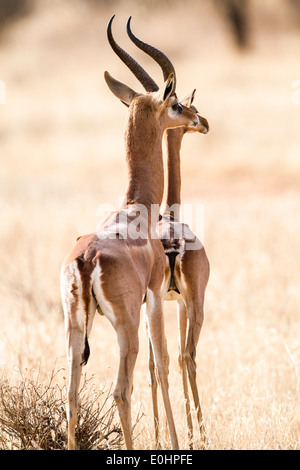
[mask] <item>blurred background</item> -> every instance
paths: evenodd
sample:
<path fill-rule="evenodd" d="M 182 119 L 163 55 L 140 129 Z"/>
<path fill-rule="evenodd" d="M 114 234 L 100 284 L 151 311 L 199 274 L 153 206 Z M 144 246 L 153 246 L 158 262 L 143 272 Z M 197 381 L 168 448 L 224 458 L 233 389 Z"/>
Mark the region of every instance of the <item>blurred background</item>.
<path fill-rule="evenodd" d="M 1 158 L 3 165 L 1 188 L 7 191 L 7 181 L 11 180 L 14 191 L 18 187 L 23 197 L 40 189 L 54 191 L 57 197 L 76 181 L 69 172 L 86 171 L 90 184 L 80 185 L 79 190 L 95 191 L 100 202 L 105 185 L 109 187 L 109 202 L 119 193 L 118 178 L 126 177 L 125 165 L 122 158 L 123 128 L 126 112 L 107 90 L 102 74 L 106 70 L 142 92 L 141 86 L 110 49 L 106 37 L 106 24 L 112 14 L 116 14 L 114 33 L 120 44 L 145 66 L 158 82 L 162 83 L 160 71 L 150 59 L 131 44 L 124 31 L 127 18 L 132 15 L 132 28 L 136 35 L 162 49 L 173 60 L 178 76 L 178 96 L 184 96 L 193 88 L 197 89 L 195 102 L 200 112 L 210 121 L 211 133 L 203 138 L 196 136 L 186 139 L 187 160 L 183 162 L 186 182 L 196 173 L 202 175 L 201 190 L 218 188 L 225 182 L 226 190 L 231 186 L 247 186 L 247 190 L 298 186 L 298 160 L 300 94 L 298 57 L 300 45 L 300 2 L 296 0 L 256 0 L 142 1 L 66 0 L 62 1 L 2 0 L 0 8 L 1 81 L 6 85 L 6 104 L 1 107 Z M 117 158 L 120 166 L 114 182 L 107 177 L 101 178 L 105 168 L 114 166 Z M 186 184 L 187 197 L 199 194 L 197 185 Z M 10 168 L 18 168 L 19 176 L 7 174 Z"/>
<path fill-rule="evenodd" d="M 211 126 L 208 135 L 186 135 L 182 147 L 182 203 L 202 203 L 205 211 L 204 243 L 211 263 L 211 277 L 207 288 L 205 320 L 197 355 L 204 413 L 213 448 L 299 448 L 300 425 L 299 412 L 300 317 L 299 313 L 300 243 L 300 0 L 127 0 L 0 0 L 0 129 L 0 279 L 1 365 L 9 370 L 39 367 L 46 374 L 55 364 L 65 368 L 63 319 L 59 291 L 59 272 L 62 261 L 78 235 L 95 231 L 99 220 L 99 206 L 104 203 L 117 208 L 126 189 L 127 175 L 123 145 L 124 126 L 127 110 L 108 90 L 103 77 L 105 70 L 137 91 L 144 90 L 111 50 L 106 38 L 106 25 L 114 13 L 113 33 L 118 43 L 140 62 L 158 84 L 162 84 L 162 74 L 157 65 L 130 42 L 125 29 L 127 18 L 132 15 L 132 30 L 137 36 L 166 53 L 176 68 L 178 97 L 184 97 L 196 87 L 195 105 Z M 118 354 L 116 339 L 109 324 L 102 319 L 96 321 L 91 338 L 92 355 L 87 368 L 100 381 L 114 379 Z M 177 369 L 177 327 L 175 302 L 166 304 L 171 368 Z M 141 338 L 141 351 L 136 370 L 135 402 L 144 405 L 144 363 L 147 347 Z M 178 381 L 177 371 L 171 374 L 171 391 Z M 181 403 L 175 409 L 182 413 Z M 179 424 L 185 420 L 176 415 Z"/>

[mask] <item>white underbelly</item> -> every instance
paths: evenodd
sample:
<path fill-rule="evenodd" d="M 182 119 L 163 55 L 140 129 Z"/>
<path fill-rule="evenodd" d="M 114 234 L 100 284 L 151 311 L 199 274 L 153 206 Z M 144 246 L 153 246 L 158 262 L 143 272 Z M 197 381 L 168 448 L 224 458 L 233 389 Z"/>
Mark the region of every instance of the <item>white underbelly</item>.
<path fill-rule="evenodd" d="M 172 291 L 167 292 L 164 298 L 164 300 L 169 301 L 174 300 L 178 300 L 182 299 L 182 295 L 178 293 L 177 292 L 172 290 Z"/>

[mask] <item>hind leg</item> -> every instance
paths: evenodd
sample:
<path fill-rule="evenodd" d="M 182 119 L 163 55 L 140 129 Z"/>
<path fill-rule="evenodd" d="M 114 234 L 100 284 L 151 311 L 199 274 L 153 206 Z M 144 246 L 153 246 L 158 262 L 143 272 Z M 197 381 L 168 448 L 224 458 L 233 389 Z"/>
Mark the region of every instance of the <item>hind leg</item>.
<path fill-rule="evenodd" d="M 187 423 L 188 431 L 188 436 L 189 448 L 192 449 L 193 447 L 193 427 L 191 414 L 189 394 L 188 392 L 187 371 L 185 357 L 186 340 L 187 322 L 187 313 L 185 304 L 183 300 L 177 301 L 178 312 L 179 334 L 179 365 L 182 377 L 182 381 L 186 414 Z"/>
<path fill-rule="evenodd" d="M 193 299 L 193 301 L 189 300 L 187 303 L 187 312 L 189 323 L 186 345 L 184 356 L 184 360 L 188 371 L 188 375 L 196 411 L 199 428 L 202 439 L 205 441 L 205 430 L 203 422 L 202 414 L 196 378 L 196 350 L 203 321 L 203 301 Z"/>
<path fill-rule="evenodd" d="M 148 343 L 149 356 L 148 360 L 150 379 L 152 399 L 153 414 L 155 434 L 156 449 L 160 449 L 159 432 L 159 419 L 158 408 L 157 385 L 157 381 L 155 371 L 155 365 L 154 360 L 153 351 L 150 339 L 149 338 Z"/>
<path fill-rule="evenodd" d="M 209 262 L 203 247 L 199 250 L 186 250 L 181 259 L 181 272 L 178 280 L 181 294 L 182 294 L 186 308 L 186 313 L 188 320 L 188 327 L 185 347 L 183 357 L 184 362 L 187 369 L 189 380 L 194 402 L 198 421 L 201 438 L 206 441 L 205 431 L 203 421 L 197 384 L 196 377 L 196 351 L 203 322 L 204 316 L 204 300 L 206 287 L 209 276 Z"/>
<path fill-rule="evenodd" d="M 169 394 L 168 374 L 169 370 L 169 358 L 167 348 L 167 344 L 164 329 L 164 325 L 162 303 L 160 292 L 158 294 L 148 289 L 147 294 L 147 325 L 153 351 L 156 371 L 161 389 L 171 440 L 172 448 L 174 450 L 179 448 L 177 435 L 173 416 Z"/>
<path fill-rule="evenodd" d="M 73 451 L 76 447 L 75 438 L 75 429 L 77 421 L 78 399 L 78 391 L 80 382 L 82 366 L 82 355 L 84 344 L 84 333 L 83 329 L 67 328 L 67 354 L 69 365 L 68 403 L 67 406 L 68 434 L 68 449 Z"/>
<path fill-rule="evenodd" d="M 149 385 L 151 386 L 152 404 L 154 424 L 155 436 L 155 441 L 156 449 L 160 449 L 159 434 L 159 423 L 158 404 L 157 389 L 158 385 L 155 370 L 155 365 L 153 351 L 151 342 L 149 336 L 146 317 L 146 310 L 144 307 L 144 316 L 145 330 L 148 340 L 148 357 L 149 379 Z"/>
<path fill-rule="evenodd" d="M 127 451 L 133 449 L 132 436 L 131 409 L 131 396 L 133 388 L 133 372 L 139 347 L 138 330 L 139 323 L 138 320 L 134 321 L 128 315 L 126 322 L 122 322 L 115 326 L 120 350 L 120 358 L 118 374 L 116 385 L 113 396 L 117 406 L 118 410 L 126 447 Z"/>
<path fill-rule="evenodd" d="M 67 358 L 69 365 L 69 375 L 68 392 L 67 411 L 68 433 L 68 449 L 73 451 L 76 447 L 75 436 L 75 430 L 77 421 L 78 401 L 78 393 L 80 382 L 83 361 L 88 359 L 84 357 L 85 345 L 85 335 L 84 322 L 85 312 L 78 299 L 79 284 L 76 285 L 74 279 L 70 288 L 66 284 L 62 283 L 62 297 L 65 320 L 66 348 L 67 352 Z M 93 319 L 95 314 L 96 306 L 94 299 L 92 299 L 89 306 L 89 311 L 87 329 L 87 337 L 91 329 Z"/>

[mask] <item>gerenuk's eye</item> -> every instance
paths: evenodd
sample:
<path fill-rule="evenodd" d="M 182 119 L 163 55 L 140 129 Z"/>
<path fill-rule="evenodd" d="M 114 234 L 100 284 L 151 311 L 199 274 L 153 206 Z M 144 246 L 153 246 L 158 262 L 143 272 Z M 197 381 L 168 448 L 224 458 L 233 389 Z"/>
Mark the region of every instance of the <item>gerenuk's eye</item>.
<path fill-rule="evenodd" d="M 181 105 L 178 103 L 174 103 L 176 104 L 172 105 L 172 109 L 180 114 L 182 114 L 183 110 Z"/>

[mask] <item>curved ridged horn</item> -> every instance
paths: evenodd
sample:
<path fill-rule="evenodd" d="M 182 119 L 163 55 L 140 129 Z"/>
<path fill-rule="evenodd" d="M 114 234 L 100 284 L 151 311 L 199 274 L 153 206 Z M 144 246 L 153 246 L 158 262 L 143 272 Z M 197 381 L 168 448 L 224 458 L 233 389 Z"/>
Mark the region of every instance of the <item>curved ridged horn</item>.
<path fill-rule="evenodd" d="M 175 70 L 173 65 L 166 55 L 159 50 L 145 43 L 137 38 L 132 32 L 130 26 L 131 17 L 128 18 L 127 25 L 127 31 L 128 35 L 135 45 L 153 58 L 160 66 L 162 69 L 165 82 L 171 73 L 175 74 L 174 75 L 175 83 L 176 86 L 176 75 Z"/>
<path fill-rule="evenodd" d="M 113 37 L 111 28 L 112 22 L 115 16 L 114 14 L 108 23 L 107 30 L 107 34 L 108 40 L 111 46 L 114 51 L 118 56 L 132 72 L 135 76 L 140 82 L 143 86 L 147 92 L 154 92 L 159 90 L 159 88 L 155 82 L 139 64 L 124 50 L 117 44 Z"/>

